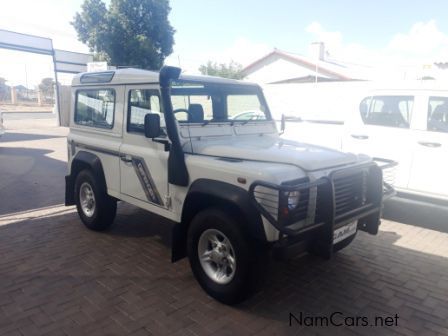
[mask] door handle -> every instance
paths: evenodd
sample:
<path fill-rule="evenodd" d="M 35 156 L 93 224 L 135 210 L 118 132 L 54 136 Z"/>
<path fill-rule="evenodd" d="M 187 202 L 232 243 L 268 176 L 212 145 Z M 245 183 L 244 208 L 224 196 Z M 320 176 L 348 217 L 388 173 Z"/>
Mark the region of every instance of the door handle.
<path fill-rule="evenodd" d="M 418 144 L 420 144 L 420 145 L 432 148 L 437 148 L 443 146 L 439 143 L 433 142 L 429 142 L 419 141 Z"/>
<path fill-rule="evenodd" d="M 132 163 L 132 158 L 126 155 L 122 155 L 121 157 L 120 155 L 120 158 L 123 162 L 128 163 Z"/>
<path fill-rule="evenodd" d="M 359 140 L 365 140 L 369 138 L 370 137 L 366 135 L 352 134 L 351 133 L 351 137 L 352 137 Z"/>

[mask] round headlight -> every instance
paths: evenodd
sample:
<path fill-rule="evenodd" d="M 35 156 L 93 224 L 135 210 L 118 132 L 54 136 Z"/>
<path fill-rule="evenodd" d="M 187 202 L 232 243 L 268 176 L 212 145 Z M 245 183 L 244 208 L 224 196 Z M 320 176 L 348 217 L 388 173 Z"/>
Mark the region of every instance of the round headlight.
<path fill-rule="evenodd" d="M 297 207 L 300 199 L 300 192 L 298 191 L 292 191 L 288 193 L 288 209 L 291 210 L 292 210 Z"/>

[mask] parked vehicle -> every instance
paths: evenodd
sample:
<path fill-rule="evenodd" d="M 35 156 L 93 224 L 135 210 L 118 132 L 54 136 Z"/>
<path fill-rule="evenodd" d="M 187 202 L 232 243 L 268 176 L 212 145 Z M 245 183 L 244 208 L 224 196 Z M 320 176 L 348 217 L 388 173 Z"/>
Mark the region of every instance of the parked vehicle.
<path fill-rule="evenodd" d="M 350 243 L 359 229 L 375 235 L 378 231 L 383 198 L 382 169 L 370 158 L 281 139 L 260 87 L 254 84 L 221 78 L 180 75 L 180 68 L 164 67 L 160 73 L 130 69 L 76 75 L 72 84 L 73 102 L 68 139 L 68 174 L 66 178 L 66 205 L 76 204 L 81 221 L 91 230 L 105 230 L 111 225 L 115 217 L 117 200 L 128 202 L 165 218 L 172 224 L 171 250 L 173 262 L 188 256 L 194 276 L 208 294 L 220 301 L 231 304 L 244 300 L 257 289 L 266 271 L 266 262 L 271 252 L 279 258 L 308 251 L 327 258 Z M 236 118 L 254 110 L 256 118 Z"/>
<path fill-rule="evenodd" d="M 445 158 L 448 154 L 448 92 L 444 90 L 417 89 L 415 90 L 377 90 L 369 94 L 361 101 L 359 108 L 345 124 L 346 130 L 342 139 L 342 150 L 357 153 L 364 153 L 371 156 L 393 160 L 398 162 L 395 174 L 395 186 L 397 191 L 448 200 L 448 182 L 444 176 L 448 169 L 448 162 Z"/>

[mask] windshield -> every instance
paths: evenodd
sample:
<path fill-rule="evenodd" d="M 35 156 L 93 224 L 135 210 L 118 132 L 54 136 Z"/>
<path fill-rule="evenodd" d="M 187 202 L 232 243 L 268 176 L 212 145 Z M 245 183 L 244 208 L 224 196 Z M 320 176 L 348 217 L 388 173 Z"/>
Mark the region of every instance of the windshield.
<path fill-rule="evenodd" d="M 259 121 L 272 120 L 260 89 L 256 86 L 208 83 L 180 81 L 177 81 L 172 84 L 171 96 L 173 111 L 178 122 L 183 123 L 236 122 Z"/>

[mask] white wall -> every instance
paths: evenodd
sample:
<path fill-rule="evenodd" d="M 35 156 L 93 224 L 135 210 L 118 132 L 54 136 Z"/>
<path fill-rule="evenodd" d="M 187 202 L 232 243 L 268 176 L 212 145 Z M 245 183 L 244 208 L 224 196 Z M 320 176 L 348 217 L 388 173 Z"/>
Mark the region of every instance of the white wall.
<path fill-rule="evenodd" d="M 245 80 L 253 82 L 262 83 L 270 83 L 283 80 L 294 78 L 304 77 L 309 76 L 315 76 L 315 71 L 306 68 L 290 62 L 283 59 L 278 59 L 273 62 L 265 66 L 258 69 L 253 73 L 247 76 Z M 322 77 L 324 75 L 318 75 Z"/>
<path fill-rule="evenodd" d="M 292 84 L 275 84 L 263 85 L 263 89 L 271 111 L 275 119 L 280 119 L 282 115 L 299 117 L 303 119 L 314 120 L 321 120 L 344 121 L 347 114 L 354 110 L 358 109 L 361 99 L 368 93 L 372 86 L 372 82 L 355 81 L 357 82 L 336 82 L 314 83 Z"/>

